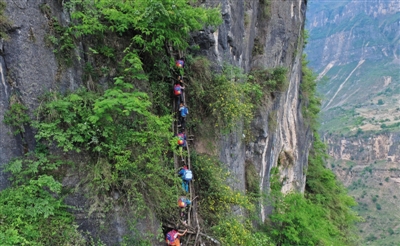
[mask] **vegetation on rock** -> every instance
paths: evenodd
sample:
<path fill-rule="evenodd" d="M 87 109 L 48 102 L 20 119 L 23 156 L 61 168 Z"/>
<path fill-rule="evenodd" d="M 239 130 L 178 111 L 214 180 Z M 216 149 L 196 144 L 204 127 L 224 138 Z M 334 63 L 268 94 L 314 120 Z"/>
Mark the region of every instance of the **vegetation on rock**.
<path fill-rule="evenodd" d="M 37 119 L 32 125 L 36 128 L 37 151 L 10 162 L 7 170 L 12 173 L 13 186 L 0 193 L 0 238 L 9 244 L 56 245 L 83 245 L 91 242 L 80 234 L 67 207 L 63 202 L 64 196 L 84 188 L 91 205 L 89 213 L 99 212 L 106 213 L 118 206 L 130 211 L 128 219 L 134 220 L 151 212 L 160 222 L 174 219 L 180 180 L 175 173 L 172 156 L 176 149 L 171 127 L 173 120 L 169 95 L 171 83 L 179 73 L 173 69 L 174 53 L 188 48 L 189 32 L 199 30 L 205 25 L 221 24 L 219 9 L 194 8 L 184 0 L 137 1 L 109 0 L 100 1 L 72 0 L 68 2 L 74 23 L 56 31 L 52 42 L 67 51 L 73 48 L 70 42 L 81 39 L 93 44 L 85 54 L 92 58 L 86 62 L 86 88 L 64 93 L 49 93 L 43 96 L 36 113 Z M 302 99 L 304 103 L 303 112 L 315 134 L 314 147 L 310 154 L 306 194 L 281 195 L 279 178 L 274 175 L 268 199 L 269 205 L 273 205 L 274 211 L 266 224 L 255 227 L 252 220 L 261 196 L 268 196 L 259 193 L 255 171 L 248 168 L 248 195 L 230 189 L 231 176 L 216 157 L 192 153 L 191 159 L 196 179 L 194 187 L 199 195 L 199 214 L 203 228 L 226 245 L 340 245 L 351 244 L 350 228 L 357 217 L 348 208 L 355 204 L 336 181 L 334 175 L 324 167 L 324 146 L 317 140 L 316 125 L 320 102 L 315 93 L 315 78 L 303 63 Z M 272 70 L 259 69 L 247 74 L 232 66 L 224 65 L 219 73 L 211 72 L 209 61 L 202 57 L 194 58 L 188 56 L 185 72 L 193 89 L 189 94 L 195 115 L 190 127 L 195 128 L 208 121 L 217 134 L 231 132 L 241 121 L 247 127 L 253 118 L 254 110 L 275 93 L 284 92 L 288 87 L 287 69 L 279 67 Z M 61 181 L 72 164 L 64 159 L 74 160 L 74 156 L 85 157 L 85 163 L 73 162 L 74 169 L 82 175 L 79 185 L 74 191 L 62 186 Z M 151 240 L 160 235 L 127 235 L 126 242 L 132 241 L 141 245 L 150 245 Z M 18 118 L 9 124 L 21 125 L 27 122 L 20 114 L 25 108 L 11 108 Z M 106 86 L 92 81 L 96 77 L 113 78 Z M 243 211 L 242 216 L 230 212 L 231 207 Z M 115 199 L 109 198 L 116 193 L 121 195 Z M 262 1 L 267 11 L 268 1 Z M 108 41 L 108 37 L 122 42 Z"/>

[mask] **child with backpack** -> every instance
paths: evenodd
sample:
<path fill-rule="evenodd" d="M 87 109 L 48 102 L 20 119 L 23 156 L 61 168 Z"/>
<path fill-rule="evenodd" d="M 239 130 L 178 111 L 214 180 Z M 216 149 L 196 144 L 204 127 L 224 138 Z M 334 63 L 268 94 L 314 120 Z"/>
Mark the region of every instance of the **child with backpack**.
<path fill-rule="evenodd" d="M 177 135 L 178 139 L 177 143 L 178 145 L 178 147 L 186 147 L 186 136 L 184 132 L 180 131 Z"/>
<path fill-rule="evenodd" d="M 176 229 L 174 229 L 167 233 L 166 237 L 166 241 L 168 245 L 179 246 L 180 246 L 180 237 L 185 235 L 187 231 L 187 229 L 182 233 L 178 233 L 180 232 Z"/>
<path fill-rule="evenodd" d="M 174 85 L 173 89 L 173 93 L 175 97 L 176 105 L 178 106 L 175 106 L 179 109 L 180 104 L 183 103 L 184 103 L 184 87 L 178 79 Z"/>
<path fill-rule="evenodd" d="M 182 127 L 182 130 L 186 129 L 185 128 L 185 120 L 189 112 L 187 107 L 182 103 L 180 103 L 179 113 L 178 126 L 178 127 Z"/>
<path fill-rule="evenodd" d="M 179 171 L 178 175 L 181 176 L 182 180 L 182 187 L 188 194 L 189 190 L 189 182 L 193 179 L 193 175 L 191 170 L 188 169 L 186 165 Z"/>
<path fill-rule="evenodd" d="M 180 209 L 180 215 L 181 221 L 183 224 L 183 225 L 187 226 L 188 213 L 187 209 L 188 207 L 191 203 L 190 199 L 189 199 L 184 196 L 180 196 L 178 200 L 178 206 Z"/>
<path fill-rule="evenodd" d="M 178 69 L 180 69 L 184 68 L 184 61 L 182 57 L 178 60 L 176 60 L 175 64 Z"/>

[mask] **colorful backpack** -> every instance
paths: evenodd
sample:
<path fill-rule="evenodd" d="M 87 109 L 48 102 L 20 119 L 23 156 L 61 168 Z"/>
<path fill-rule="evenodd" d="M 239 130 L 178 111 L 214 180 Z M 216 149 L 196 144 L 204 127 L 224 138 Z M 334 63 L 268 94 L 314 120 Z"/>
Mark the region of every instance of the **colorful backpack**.
<path fill-rule="evenodd" d="M 182 60 L 177 60 L 176 62 L 176 66 L 179 68 L 183 68 L 184 66 L 184 61 Z"/>
<path fill-rule="evenodd" d="M 173 244 L 177 236 L 175 235 L 179 232 L 175 230 L 171 230 L 173 231 L 168 232 L 166 236 L 166 240 L 169 246 L 172 242 Z"/>
<path fill-rule="evenodd" d="M 184 134 L 182 133 L 180 133 L 176 136 L 178 136 L 178 145 L 182 145 L 180 146 L 184 145 L 184 140 L 185 142 L 184 138 Z"/>
<path fill-rule="evenodd" d="M 186 206 L 191 204 L 191 201 L 185 197 L 183 196 L 181 197 L 179 197 L 178 202 L 178 206 L 181 208 L 185 208 Z"/>
<path fill-rule="evenodd" d="M 183 177 L 184 180 L 187 181 L 191 181 L 193 179 L 193 175 L 191 170 L 187 169 L 188 170 L 185 170 Z"/>
<path fill-rule="evenodd" d="M 177 95 L 181 95 L 181 86 L 179 84 L 175 84 L 174 87 L 174 95 L 179 96 Z"/>

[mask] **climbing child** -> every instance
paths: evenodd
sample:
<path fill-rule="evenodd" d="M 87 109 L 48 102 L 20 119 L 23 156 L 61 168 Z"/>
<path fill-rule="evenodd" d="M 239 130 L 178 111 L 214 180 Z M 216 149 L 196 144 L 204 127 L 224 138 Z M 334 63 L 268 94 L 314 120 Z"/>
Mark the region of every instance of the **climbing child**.
<path fill-rule="evenodd" d="M 182 187 L 188 194 L 189 190 L 189 182 L 193 179 L 193 175 L 191 170 L 188 169 L 186 165 L 178 172 L 179 176 L 181 176 L 182 180 Z"/>
<path fill-rule="evenodd" d="M 179 108 L 181 103 L 184 103 L 184 99 L 183 95 L 185 87 L 184 89 L 184 87 L 179 80 L 177 81 L 176 81 L 173 88 L 173 92 L 175 99 L 178 110 Z"/>
<path fill-rule="evenodd" d="M 184 68 L 184 61 L 182 57 L 178 60 L 176 60 L 176 67 L 180 69 L 180 68 Z"/>
<path fill-rule="evenodd" d="M 183 154 L 183 148 L 186 148 L 187 146 L 186 138 L 186 134 L 181 130 L 177 135 L 178 139 L 177 142 L 177 146 L 180 153 L 180 155 L 182 159 L 182 161 L 184 161 Z"/>
<path fill-rule="evenodd" d="M 179 114 L 179 116 L 178 127 L 182 127 L 182 130 L 186 129 L 185 128 L 185 120 L 189 112 L 187 107 L 182 103 L 180 103 Z"/>
<path fill-rule="evenodd" d="M 180 215 L 182 223 L 186 226 L 187 226 L 188 213 L 187 210 L 189 204 L 190 206 L 191 202 L 188 198 L 184 197 L 186 196 L 180 196 L 178 200 L 178 206 L 180 209 Z"/>
<path fill-rule="evenodd" d="M 167 233 L 166 237 L 166 241 L 168 245 L 179 246 L 180 246 L 180 237 L 185 235 L 187 231 L 187 229 L 182 233 L 178 233 L 180 232 L 176 229 L 174 229 Z"/>

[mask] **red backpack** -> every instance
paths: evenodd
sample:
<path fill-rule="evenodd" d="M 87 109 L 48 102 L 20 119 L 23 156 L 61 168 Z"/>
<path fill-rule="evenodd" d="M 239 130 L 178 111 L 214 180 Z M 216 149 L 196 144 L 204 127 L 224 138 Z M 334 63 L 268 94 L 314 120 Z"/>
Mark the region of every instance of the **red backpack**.
<path fill-rule="evenodd" d="M 175 84 L 174 87 L 174 95 L 178 96 L 179 95 L 181 94 L 181 86 L 179 84 Z"/>
<path fill-rule="evenodd" d="M 176 238 L 177 238 L 176 234 L 179 232 L 175 230 L 171 230 L 173 231 L 168 232 L 166 236 L 166 240 L 169 246 L 172 242 L 173 244 Z"/>

